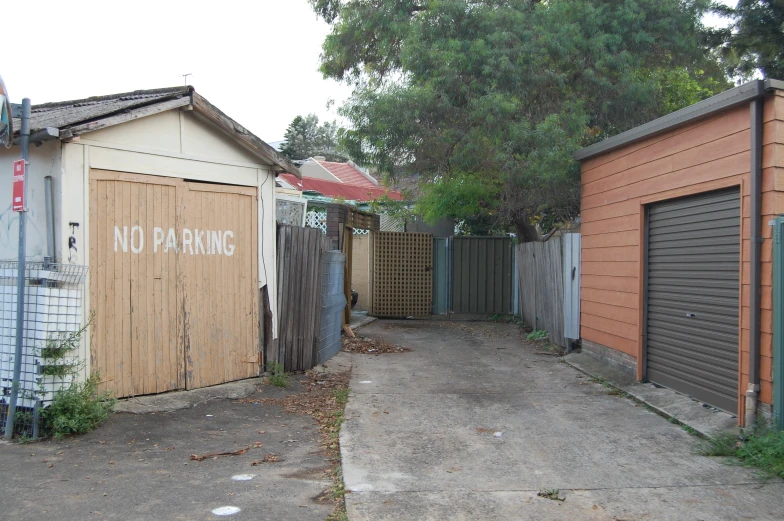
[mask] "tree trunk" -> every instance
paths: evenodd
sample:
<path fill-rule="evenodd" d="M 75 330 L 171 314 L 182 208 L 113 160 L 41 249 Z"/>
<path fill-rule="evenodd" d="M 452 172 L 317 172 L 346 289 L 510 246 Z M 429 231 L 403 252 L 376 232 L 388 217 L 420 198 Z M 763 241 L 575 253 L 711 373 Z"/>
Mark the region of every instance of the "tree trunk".
<path fill-rule="evenodd" d="M 526 220 L 519 219 L 514 221 L 514 225 L 517 233 L 517 238 L 520 243 L 535 242 L 540 240 L 539 234 L 535 226 L 531 224 Z"/>

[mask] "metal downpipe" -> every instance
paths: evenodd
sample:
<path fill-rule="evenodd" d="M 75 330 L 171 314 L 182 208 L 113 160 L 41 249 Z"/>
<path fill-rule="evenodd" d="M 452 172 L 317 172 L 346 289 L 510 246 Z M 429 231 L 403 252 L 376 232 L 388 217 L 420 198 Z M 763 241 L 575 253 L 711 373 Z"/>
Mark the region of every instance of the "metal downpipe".
<path fill-rule="evenodd" d="M 760 387 L 760 335 L 761 321 L 760 317 L 761 299 L 760 289 L 761 253 L 762 236 L 761 238 L 762 159 L 763 112 L 764 96 L 760 96 L 750 102 L 751 157 L 750 184 L 750 294 L 749 355 L 749 379 L 746 394 L 744 425 L 747 429 L 753 428 L 756 421 L 757 410 Z"/>

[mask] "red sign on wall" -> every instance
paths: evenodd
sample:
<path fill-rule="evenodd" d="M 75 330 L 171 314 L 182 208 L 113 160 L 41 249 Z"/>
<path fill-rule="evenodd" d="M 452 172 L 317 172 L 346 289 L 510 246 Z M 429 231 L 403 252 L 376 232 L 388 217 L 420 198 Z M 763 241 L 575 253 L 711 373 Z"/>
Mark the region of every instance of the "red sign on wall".
<path fill-rule="evenodd" d="M 24 191 L 25 183 L 25 160 L 18 160 L 14 162 L 12 201 L 12 211 L 19 212 L 25 211 Z"/>

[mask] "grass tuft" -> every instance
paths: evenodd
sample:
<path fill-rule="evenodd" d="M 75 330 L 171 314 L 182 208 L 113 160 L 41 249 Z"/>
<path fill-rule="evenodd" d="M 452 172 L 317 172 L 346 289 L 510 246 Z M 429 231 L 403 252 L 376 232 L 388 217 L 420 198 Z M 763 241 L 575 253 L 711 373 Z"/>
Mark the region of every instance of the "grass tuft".
<path fill-rule="evenodd" d="M 768 424 L 761 420 L 753 431 L 740 436 L 729 434 L 725 434 L 707 439 L 698 449 L 701 454 L 707 456 L 734 457 L 739 465 L 756 468 L 767 478 L 777 477 L 784 478 L 784 431 Z"/>
<path fill-rule="evenodd" d="M 526 336 L 527 341 L 531 341 L 543 339 L 548 337 L 548 332 L 544 330 L 534 330 Z"/>

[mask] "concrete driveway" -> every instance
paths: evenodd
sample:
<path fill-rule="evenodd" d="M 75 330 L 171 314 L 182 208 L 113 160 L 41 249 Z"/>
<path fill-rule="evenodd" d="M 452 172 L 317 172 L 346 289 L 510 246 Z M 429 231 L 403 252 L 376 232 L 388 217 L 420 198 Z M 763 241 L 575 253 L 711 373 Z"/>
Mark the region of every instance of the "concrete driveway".
<path fill-rule="evenodd" d="M 309 415 L 291 414 L 276 405 L 257 403 L 266 398 L 281 398 L 304 390 L 294 377 L 288 389 L 280 389 L 251 380 L 187 392 L 172 393 L 123 401 L 119 410 L 128 411 L 113 415 L 105 424 L 89 434 L 61 441 L 49 440 L 30 444 L 0 443 L 0 519 L 19 521 L 36 520 L 69 521 L 99 520 L 144 521 L 177 520 L 189 521 L 218 519 L 227 515 L 232 519 L 262 521 L 322 521 L 332 512 L 332 504 L 318 499 L 332 484 L 328 476 L 331 466 L 328 456 L 320 449 L 318 425 Z M 244 453 L 195 461 L 190 456 L 247 449 Z M 268 454 L 275 454 L 280 461 L 251 465 Z"/>
<path fill-rule="evenodd" d="M 357 334 L 411 347 L 414 352 L 373 356 L 355 354 L 351 389 L 341 441 L 349 520 L 616 520 L 784 520 L 784 484 L 778 480 L 761 483 L 751 470 L 726 464 L 723 460 L 696 455 L 693 448 L 699 440 L 661 417 L 627 399 L 607 394 L 607 390 L 552 356 L 537 354 L 541 346 L 526 343 L 518 327 L 502 324 L 413 321 L 378 321 L 360 330 Z M 561 501 L 536 496 L 545 489 L 558 490 Z"/>

